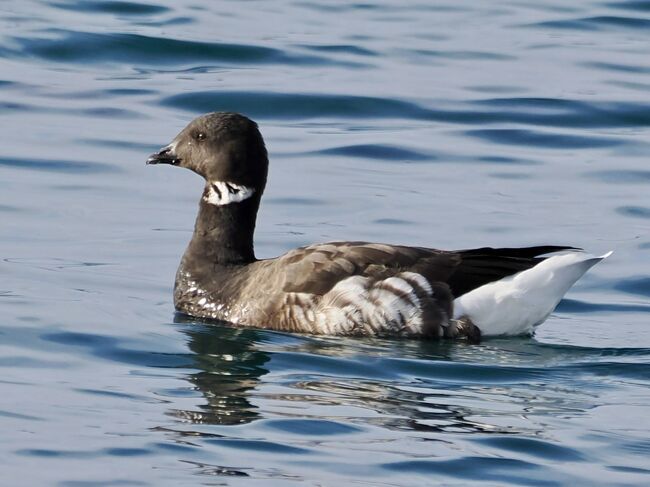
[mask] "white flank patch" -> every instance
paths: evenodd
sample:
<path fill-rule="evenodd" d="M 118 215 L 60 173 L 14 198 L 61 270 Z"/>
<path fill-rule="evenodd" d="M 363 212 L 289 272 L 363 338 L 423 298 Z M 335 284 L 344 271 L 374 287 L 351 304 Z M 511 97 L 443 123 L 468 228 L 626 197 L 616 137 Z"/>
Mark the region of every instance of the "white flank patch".
<path fill-rule="evenodd" d="M 430 295 L 431 287 L 421 275 L 409 271 L 371 284 L 368 278 L 361 276 L 353 276 L 340 281 L 323 297 L 316 314 L 318 321 L 317 326 L 329 334 L 347 334 L 355 330 L 362 330 L 369 335 L 385 333 L 397 333 L 418 334 L 422 332 L 421 303 L 414 286 L 420 287 L 423 292 Z"/>
<path fill-rule="evenodd" d="M 420 274 L 414 272 L 410 272 L 403 272 L 399 275 L 412 285 L 414 284 L 418 286 L 423 290 L 424 290 L 427 295 L 432 296 L 433 292 L 432 288 L 428 281 Z"/>
<path fill-rule="evenodd" d="M 252 188 L 228 182 L 216 181 L 207 183 L 208 193 L 203 198 L 207 203 L 219 206 L 227 205 L 233 203 L 238 203 L 251 197 L 255 192 L 254 188 Z"/>
<path fill-rule="evenodd" d="M 610 255 L 611 252 L 601 256 L 595 256 L 581 252 L 574 251 L 551 256 L 534 267 L 503 279 L 484 285 L 465 294 L 454 300 L 454 320 L 467 316 L 480 329 L 483 336 L 516 335 L 529 334 L 548 317 L 571 286 L 587 272 L 591 267 Z"/>

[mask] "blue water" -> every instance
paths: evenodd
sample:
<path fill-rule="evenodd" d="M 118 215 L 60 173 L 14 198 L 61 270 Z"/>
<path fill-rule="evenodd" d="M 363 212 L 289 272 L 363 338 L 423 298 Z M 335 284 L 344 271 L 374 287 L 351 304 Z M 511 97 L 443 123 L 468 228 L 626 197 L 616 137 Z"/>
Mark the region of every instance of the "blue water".
<path fill-rule="evenodd" d="M 0 483 L 8 485 L 103 486 L 218 485 L 393 486 L 458 485 L 649 485 L 650 473 L 650 3 L 646 1 L 435 2 L 197 1 L 8 0 L 0 3 L 0 433 Z M 341 238 L 454 248 L 489 245 L 570 244 L 614 255 L 589 272 L 532 338 L 490 340 L 480 344 L 323 338 L 215 326 L 174 317 L 171 292 L 175 269 L 190 235 L 202 184 L 194 174 L 171 167 L 144 167 L 146 155 L 167 142 L 194 116 L 212 110 L 237 110 L 258 120 L 272 157 L 269 183 L 258 222 L 257 256 L 270 257 L 302 244 Z"/>

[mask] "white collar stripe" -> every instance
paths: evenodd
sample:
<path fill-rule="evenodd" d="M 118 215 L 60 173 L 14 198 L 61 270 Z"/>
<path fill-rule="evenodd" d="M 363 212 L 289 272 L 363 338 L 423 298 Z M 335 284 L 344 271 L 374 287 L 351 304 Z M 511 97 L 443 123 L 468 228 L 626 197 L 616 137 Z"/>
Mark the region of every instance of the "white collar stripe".
<path fill-rule="evenodd" d="M 233 203 L 238 203 L 251 197 L 254 193 L 256 189 L 230 182 L 216 181 L 208 182 L 207 189 L 208 187 L 207 193 L 203 198 L 207 203 L 219 206 L 227 205 Z"/>

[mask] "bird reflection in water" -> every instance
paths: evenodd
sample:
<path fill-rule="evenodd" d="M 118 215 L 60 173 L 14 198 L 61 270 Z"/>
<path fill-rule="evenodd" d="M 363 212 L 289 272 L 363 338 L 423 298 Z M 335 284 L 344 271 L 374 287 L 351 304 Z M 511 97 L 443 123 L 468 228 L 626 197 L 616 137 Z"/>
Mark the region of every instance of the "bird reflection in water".
<path fill-rule="evenodd" d="M 250 393 L 259 384 L 260 378 L 269 371 L 262 366 L 270 360 L 269 354 L 256 348 L 259 341 L 259 331 L 252 329 L 234 328 L 217 322 L 206 324 L 199 324 L 193 319 L 179 314 L 174 318 L 175 323 L 192 323 L 181 331 L 188 336 L 188 345 L 193 354 L 193 367 L 200 370 L 188 376 L 188 380 L 202 393 L 208 403 L 195 410 L 174 410 L 173 415 L 196 424 L 237 425 L 252 422 L 260 416 L 257 407 L 250 402 Z"/>
<path fill-rule="evenodd" d="M 360 370 L 358 365 L 373 359 L 378 367 L 391 367 L 396 355 L 412 355 L 417 348 L 406 342 L 401 346 L 392 342 L 387 350 L 382 342 L 358 340 L 338 340 L 298 336 L 288 344 L 275 343 L 273 352 L 268 351 L 273 332 L 231 327 L 225 324 L 199 322 L 179 314 L 174 322 L 188 324 L 181 331 L 188 336 L 188 345 L 193 354 L 193 367 L 200 370 L 186 377 L 205 398 L 206 403 L 191 410 L 174 409 L 171 414 L 184 421 L 207 425 L 239 425 L 276 417 L 321 420 L 333 420 L 351 425 L 373 425 L 389 430 L 411 430 L 425 435 L 439 433 L 496 433 L 501 434 L 534 433 L 538 426 L 533 423 L 523 424 L 519 415 L 530 411 L 525 397 L 520 398 L 522 409 L 513 418 L 513 425 L 503 420 L 503 411 L 475 410 L 472 405 L 481 397 L 491 396 L 493 400 L 504 394 L 517 394 L 510 386 L 498 391 L 491 387 L 470 386 L 459 389 L 429 382 L 422 382 L 419 377 L 397 377 L 393 380 L 368 376 L 368 369 Z M 272 354 L 284 354 L 284 362 L 294 362 L 294 366 L 282 371 L 282 381 L 275 377 L 273 389 L 264 387 L 262 377 L 269 372 Z M 461 345 L 432 347 L 427 343 L 427 357 L 433 360 L 426 366 L 432 368 L 426 375 L 434 376 L 437 361 L 451 361 Z M 371 410 L 373 415 L 350 416 L 350 411 Z M 489 417 L 501 418 L 493 423 Z"/>

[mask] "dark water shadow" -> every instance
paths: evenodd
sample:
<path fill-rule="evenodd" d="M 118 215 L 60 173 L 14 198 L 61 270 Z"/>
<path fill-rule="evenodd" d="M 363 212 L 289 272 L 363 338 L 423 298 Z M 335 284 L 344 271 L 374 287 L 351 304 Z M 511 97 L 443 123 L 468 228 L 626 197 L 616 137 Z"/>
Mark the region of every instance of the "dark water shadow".
<path fill-rule="evenodd" d="M 632 10 L 636 11 L 640 13 L 650 12 L 650 1 L 646 0 L 624 0 L 626 1 L 609 2 L 605 4 L 607 6 L 611 8 L 628 10 Z"/>
<path fill-rule="evenodd" d="M 598 137 L 578 135 L 571 135 L 555 133 L 551 133 L 520 129 L 477 129 L 465 131 L 465 135 L 475 137 L 498 144 L 541 147 L 548 149 L 570 149 L 612 147 L 623 144 L 622 140 L 611 137 Z"/>
<path fill-rule="evenodd" d="M 264 419 L 264 427 L 293 434 L 310 436 L 351 434 L 370 425 L 388 430 L 427 433 L 526 435 L 539 433 L 529 428 L 478 418 L 476 409 L 468 405 L 468 399 L 490 384 L 517 389 L 521 383 L 532 384 L 547 381 L 564 368 L 544 370 L 533 366 L 471 363 L 472 354 L 484 354 L 487 350 L 462 343 L 407 340 L 341 339 L 291 335 L 263 330 L 235 328 L 220 322 L 206 322 L 178 314 L 175 323 L 184 325 L 179 331 L 187 337 L 191 368 L 199 370 L 185 377 L 203 396 L 203 404 L 190 410 L 172 409 L 169 414 L 193 425 L 241 425 Z M 175 434 L 203 437 L 213 443 L 229 442 L 227 446 L 248 449 L 289 448 L 288 453 L 309 453 L 303 449 L 294 452 L 294 446 L 263 443 L 234 445 L 232 441 L 244 441 L 235 436 L 230 438 L 201 431 L 183 431 L 179 428 Z M 309 416 L 310 407 L 334 407 L 347 413 L 334 419 Z M 271 370 L 276 376 L 272 382 L 284 385 L 282 392 L 270 392 L 260 387 Z M 279 418 L 257 404 L 278 404 L 284 411 Z M 537 346 L 529 341 L 512 347 L 526 351 Z M 550 397 L 545 409 L 564 409 Z M 360 410 L 371 411 L 372 415 L 349 413 Z"/>
<path fill-rule="evenodd" d="M 47 61 L 70 64 L 77 63 L 91 64 L 108 63 L 125 63 L 142 66 L 168 66 L 207 63 L 236 65 L 247 64 L 278 64 L 359 66 L 359 63 L 335 60 L 330 57 L 311 54 L 291 53 L 285 50 L 261 45 L 193 41 L 162 36 L 152 36 L 130 33 L 97 33 L 53 28 L 42 32 L 46 36 L 15 37 L 13 40 L 19 49 L 0 48 L 0 54 L 9 57 L 19 58 L 26 55 Z"/>
<path fill-rule="evenodd" d="M 615 16 L 612 15 L 608 16 L 599 16 L 571 19 L 567 19 L 539 22 L 528 25 L 532 27 L 563 30 L 594 31 L 608 29 L 647 30 L 650 26 L 650 19 L 633 17 Z"/>
<path fill-rule="evenodd" d="M 270 355 L 255 346 L 260 339 L 260 332 L 253 329 L 234 328 L 217 322 L 201 324 L 191 318 L 178 313 L 174 319 L 175 323 L 189 325 L 180 331 L 186 336 L 188 346 L 192 353 L 192 367 L 199 370 L 187 376 L 188 381 L 202 393 L 207 402 L 197 410 L 173 410 L 171 414 L 184 420 L 199 424 L 232 425 L 248 423 L 260 418 L 260 414 L 249 398 L 251 392 L 259 383 L 261 377 L 270 371 L 263 366 L 270 360 Z"/>
<path fill-rule="evenodd" d="M 336 94 L 256 91 L 213 90 L 178 94 L 165 97 L 158 101 L 160 105 L 196 113 L 204 111 L 206 106 L 221 110 L 238 111 L 260 119 L 274 119 L 297 120 L 333 118 L 356 119 L 405 119 L 419 121 L 433 121 L 448 124 L 486 125 L 501 123 L 510 123 L 546 127 L 588 128 L 646 126 L 650 125 L 648 104 L 636 102 L 604 102 L 522 97 L 492 98 L 469 101 L 462 104 L 451 105 L 443 102 L 443 108 L 432 108 L 420 101 L 395 98 Z M 611 146 L 621 144 L 627 140 L 610 137 L 592 137 L 511 129 L 487 129 L 467 133 L 471 136 L 494 134 L 516 139 L 525 144 L 531 142 L 574 148 Z"/>
<path fill-rule="evenodd" d="M 71 10 L 77 12 L 104 13 L 118 15 L 131 15 L 135 16 L 160 14 L 168 12 L 171 10 L 165 6 L 118 0 L 101 0 L 90 2 L 76 2 L 68 4 L 64 3 L 51 3 L 50 5 L 60 9 Z"/>
<path fill-rule="evenodd" d="M 113 165 L 97 162 L 92 163 L 86 162 L 64 160 L 52 159 L 40 159 L 13 157 L 0 157 L 0 167 L 7 167 L 19 169 L 53 172 L 94 174 L 98 173 L 119 172 L 119 168 Z"/>
<path fill-rule="evenodd" d="M 639 218 L 650 219 L 650 208 L 641 206 L 623 206 L 616 209 L 616 212 L 622 215 L 632 217 Z"/>
<path fill-rule="evenodd" d="M 565 298 L 560 303 L 556 309 L 558 312 L 573 313 L 600 313 L 604 312 L 619 313 L 631 312 L 646 313 L 650 313 L 650 305 L 638 304 L 599 303 L 592 303 L 569 298 Z M 641 280 L 637 282 L 626 280 L 614 286 L 615 289 L 632 294 L 639 294 L 643 295 L 648 293 L 647 289 L 648 285 Z M 645 285 L 646 290 L 642 289 Z"/>
<path fill-rule="evenodd" d="M 437 159 L 434 155 L 397 146 L 382 144 L 359 144 L 357 145 L 352 145 L 328 148 L 313 152 L 314 154 L 339 156 L 383 160 L 421 161 Z"/>

